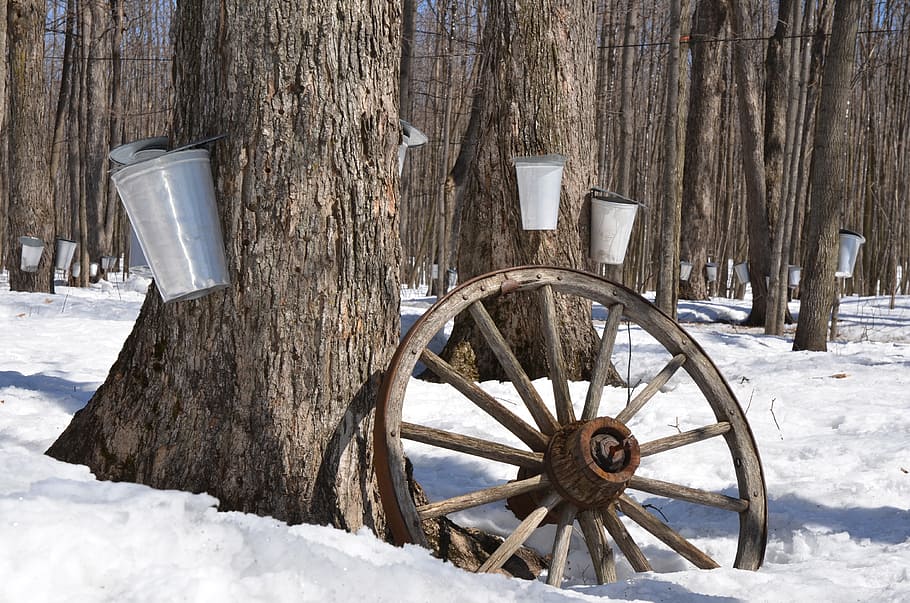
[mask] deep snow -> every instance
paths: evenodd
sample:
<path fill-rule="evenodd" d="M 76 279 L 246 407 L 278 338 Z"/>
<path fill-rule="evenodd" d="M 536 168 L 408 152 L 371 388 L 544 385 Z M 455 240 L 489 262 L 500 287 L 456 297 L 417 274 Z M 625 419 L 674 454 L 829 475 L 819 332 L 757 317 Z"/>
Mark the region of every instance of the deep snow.
<path fill-rule="evenodd" d="M 727 565 L 719 570 L 699 571 L 655 543 L 643 546 L 657 571 L 636 575 L 620 555 L 618 584 L 588 587 L 581 582 L 592 573 L 575 542 L 564 590 L 498 576 L 468 574 L 434 559 L 419 547 L 394 548 L 366 532 L 351 534 L 320 526 L 290 526 L 270 518 L 217 511 L 214 497 L 95 480 L 87 468 L 58 462 L 42 454 L 104 379 L 134 321 L 144 297 L 142 280 L 108 283 L 83 290 L 59 286 L 57 295 L 12 293 L 0 277 L 0 602 L 83 601 L 531 601 L 604 600 L 639 601 L 910 601 L 910 300 L 901 297 L 892 311 L 886 298 L 844 298 L 840 307 L 841 337 L 826 353 L 790 352 L 792 333 L 782 338 L 727 324 L 746 316 L 747 302 L 721 299 L 703 303 L 682 302 L 678 311 L 686 329 L 704 347 L 733 388 L 751 424 L 763 462 L 769 502 L 769 537 L 764 567 L 755 573 L 728 567 L 736 543 L 736 525 L 723 513 L 643 495 L 663 515 L 693 526 L 685 535 Z M 419 479 L 428 492 L 444 496 L 513 476 L 510 471 L 414 448 Z M 660 435 L 701 420 L 697 390 L 683 375 L 670 382 L 640 416 L 636 429 Z M 413 382 L 412 417 L 470 433 L 487 433 L 453 393 L 442 386 Z M 735 487 L 723 446 L 714 446 L 661 468 L 663 478 L 728 493 Z M 639 329 L 623 327 L 613 359 L 633 384 L 643 383 L 661 367 L 665 358 Z M 492 530 L 509 530 L 515 519 L 503 509 L 480 509 L 464 515 Z M 403 326 L 410 324 L 433 301 L 410 292 L 402 300 Z M 484 384 L 499 399 L 514 400 L 514 393 L 499 383 Z M 546 549 L 551 542 L 545 533 L 531 541 Z M 575 398 L 584 396 L 585 384 L 572 384 Z M 624 400 L 624 390 L 610 394 Z"/>

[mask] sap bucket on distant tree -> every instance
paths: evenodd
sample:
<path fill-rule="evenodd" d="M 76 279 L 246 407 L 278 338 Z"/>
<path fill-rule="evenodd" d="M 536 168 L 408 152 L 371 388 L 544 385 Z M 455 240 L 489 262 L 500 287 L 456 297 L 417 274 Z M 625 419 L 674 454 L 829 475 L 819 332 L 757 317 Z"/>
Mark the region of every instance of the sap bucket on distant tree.
<path fill-rule="evenodd" d="M 543 156 L 513 157 L 517 180 L 523 230 L 555 230 L 557 226 L 562 176 L 566 157 L 557 153 Z"/>
<path fill-rule="evenodd" d="M 692 263 L 685 260 L 680 262 L 680 281 L 688 281 L 691 275 L 692 270 L 693 266 Z"/>
<path fill-rule="evenodd" d="M 860 246 L 866 242 L 865 238 L 858 233 L 845 229 L 840 229 L 839 234 L 839 244 L 838 263 L 835 277 L 848 278 L 852 276 Z"/>
<path fill-rule="evenodd" d="M 32 273 L 37 272 L 44 250 L 44 244 L 43 240 L 35 237 L 27 236 L 21 236 L 19 240 L 21 247 L 20 270 Z"/>
<path fill-rule="evenodd" d="M 739 284 L 744 285 L 748 284 L 750 281 L 750 277 L 748 267 L 748 263 L 744 261 L 733 266 L 734 270 L 734 273 Z"/>
<path fill-rule="evenodd" d="M 707 262 L 705 267 L 706 281 L 709 283 L 715 282 L 717 279 L 717 264 L 714 262 Z"/>
<path fill-rule="evenodd" d="M 788 288 L 795 288 L 799 286 L 801 277 L 801 267 L 794 265 L 788 265 Z"/>
<path fill-rule="evenodd" d="M 105 272 L 113 271 L 116 267 L 116 263 L 118 258 L 115 256 L 102 256 L 101 261 L 101 266 Z"/>
<path fill-rule="evenodd" d="M 215 137 L 124 165 L 111 176 L 127 212 L 144 254 L 148 261 L 160 295 L 165 302 L 194 299 L 229 285 L 228 274 L 221 229 L 216 203 L 208 149 L 192 147 L 212 142 L 221 137 Z M 118 148 L 111 152 L 111 158 L 116 161 Z"/>
<path fill-rule="evenodd" d="M 607 264 L 622 264 L 626 253 L 639 203 L 616 193 L 597 188 L 592 188 L 591 219 L 590 258 L 596 262 Z"/>
<path fill-rule="evenodd" d="M 72 263 L 72 261 L 77 245 L 75 241 L 61 238 L 56 238 L 55 255 L 55 268 L 65 272 L 69 270 Z"/>
<path fill-rule="evenodd" d="M 428 142 L 428 138 L 425 134 L 408 122 L 404 120 L 399 120 L 401 129 L 401 142 L 398 149 L 398 167 L 399 175 L 402 175 L 405 157 L 408 149 L 423 146 Z"/>

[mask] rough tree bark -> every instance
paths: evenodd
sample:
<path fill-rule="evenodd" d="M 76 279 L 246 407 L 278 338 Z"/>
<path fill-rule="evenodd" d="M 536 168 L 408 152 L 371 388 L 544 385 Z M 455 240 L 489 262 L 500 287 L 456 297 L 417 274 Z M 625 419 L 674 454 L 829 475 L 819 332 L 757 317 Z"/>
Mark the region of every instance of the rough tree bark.
<path fill-rule="evenodd" d="M 587 195 L 596 174 L 596 155 L 589 151 L 594 137 L 595 51 L 596 10 L 594 1 L 558 0 L 548 3 L 496 0 L 489 2 L 485 28 L 480 85 L 484 94 L 475 162 L 466 179 L 458 267 L 461 281 L 494 269 L 527 264 L 544 264 L 588 268 L 589 209 Z M 549 154 L 560 153 L 567 157 L 563 178 L 557 231 L 522 231 L 516 177 L 511 157 Z M 489 309 L 531 378 L 547 375 L 542 329 L 538 327 L 537 305 L 520 295 L 511 295 Z M 581 379 L 588 375 L 595 358 L 596 335 L 591 324 L 590 305 L 559 300 L 560 331 L 570 379 Z M 473 353 L 459 354 L 461 358 L 476 358 L 461 369 L 484 379 L 505 378 L 497 361 L 474 328 L 472 320 L 457 321 L 444 354 L 449 359 L 466 345 Z"/>
<path fill-rule="evenodd" d="M 722 37 L 727 28 L 728 4 L 723 0 L 700 0 L 696 6 L 692 35 L 692 78 L 689 113 L 687 121 L 681 219 L 680 256 L 698 267 L 704 266 L 710 255 L 716 255 L 716 251 L 708 248 L 713 230 L 714 210 L 716 203 L 716 150 L 720 140 L 721 114 L 721 101 L 724 92 L 722 46 L 714 41 Z M 684 299 L 709 299 L 709 290 L 703 270 L 693 270 L 689 280 L 680 282 L 680 297 Z"/>
<path fill-rule="evenodd" d="M 372 408 L 380 376 L 398 340 L 397 146 L 399 138 L 397 95 L 400 3 L 395 0 L 350 0 L 343 11 L 328 3 L 228 0 L 220 3 L 188 2 L 177 4 L 174 138 L 178 144 L 216 133 L 228 134 L 213 150 L 213 170 L 232 286 L 201 299 L 164 305 L 155 291 L 150 291 L 133 331 L 103 385 L 48 451 L 52 457 L 88 465 L 100 479 L 137 481 L 157 487 L 209 492 L 220 499 L 221 508 L 266 514 L 292 522 L 328 523 L 352 530 L 369 524 L 381 535 L 384 529 L 372 472 Z"/>
<path fill-rule="evenodd" d="M 53 199 L 50 193 L 50 182 L 47 171 L 48 153 L 45 104 L 44 51 L 43 37 L 46 9 L 44 1 L 30 0 L 10 0 L 7 5 L 9 92 L 9 123 L 8 127 L 9 161 L 8 241 L 6 263 L 11 291 L 54 292 L 53 244 L 55 235 Z M 20 236 L 31 236 L 43 239 L 45 246 L 37 272 L 31 273 L 20 270 Z"/>
<path fill-rule="evenodd" d="M 825 61 L 820 94 L 818 117 L 814 140 L 814 157 L 812 165 L 810 203 L 808 221 L 808 252 L 802 278 L 801 310 L 793 346 L 794 350 L 826 351 L 828 322 L 836 293 L 834 275 L 837 262 L 838 236 L 841 201 L 845 193 L 843 160 L 847 144 L 845 122 L 852 81 L 855 56 L 855 45 L 861 4 L 860 0 L 837 0 L 835 10 L 829 47 Z"/>

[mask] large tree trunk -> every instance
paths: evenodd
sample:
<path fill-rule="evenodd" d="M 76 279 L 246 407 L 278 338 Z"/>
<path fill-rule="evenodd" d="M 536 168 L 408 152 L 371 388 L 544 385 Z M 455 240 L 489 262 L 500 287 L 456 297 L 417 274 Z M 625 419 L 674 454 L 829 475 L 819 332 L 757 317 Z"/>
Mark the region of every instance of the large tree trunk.
<path fill-rule="evenodd" d="M 717 249 L 711 249 L 716 194 L 716 150 L 720 140 L 721 114 L 721 101 L 724 92 L 722 46 L 712 42 L 722 37 L 726 29 L 728 6 L 724 0 L 700 0 L 696 6 L 692 36 L 692 85 L 686 133 L 680 244 L 680 256 L 699 268 L 707 262 L 709 255 L 717 257 Z M 684 299 L 708 299 L 710 291 L 703 270 L 693 270 L 689 280 L 680 283 L 680 297 Z"/>
<path fill-rule="evenodd" d="M 12 291 L 54 292 L 53 246 L 55 237 L 53 199 L 50 193 L 50 182 L 47 171 L 48 151 L 46 126 L 43 36 L 46 11 L 44 2 L 33 0 L 10 0 L 7 6 L 7 20 L 9 48 L 9 164 L 8 251 L 6 263 L 10 276 L 10 287 Z M 20 236 L 30 236 L 42 239 L 46 246 L 36 273 L 20 271 Z"/>
<path fill-rule="evenodd" d="M 326 3 L 231 0 L 219 3 L 190 2 L 177 4 L 175 80 L 177 95 L 174 138 L 179 143 L 215 133 L 228 134 L 213 150 L 213 170 L 232 287 L 197 300 L 165 305 L 151 290 L 133 331 L 105 382 L 48 452 L 58 459 L 87 464 L 99 478 L 136 481 L 157 487 L 209 492 L 220 499 L 222 508 L 267 514 L 292 522 L 329 523 L 352 530 L 370 524 L 381 534 L 384 530 L 372 473 L 372 408 L 382 372 L 398 339 L 397 145 L 399 138 L 397 91 L 399 2 L 351 0 L 342 14 Z"/>
<path fill-rule="evenodd" d="M 843 164 L 847 143 L 845 122 L 852 81 L 855 53 L 855 44 L 861 4 L 860 0 L 837 0 L 835 10 L 830 43 L 823 72 L 818 119 L 815 133 L 810 195 L 808 253 L 802 282 L 801 309 L 793 349 L 802 350 L 825 351 L 828 321 L 836 294 L 834 273 L 837 265 L 840 204 L 844 196 Z"/>
<path fill-rule="evenodd" d="M 468 174 L 462 218 L 458 273 L 462 280 L 499 268 L 528 264 L 550 264 L 580 268 L 588 267 L 589 208 L 587 194 L 596 173 L 596 155 L 589 150 L 594 137 L 595 48 L 596 12 L 594 3 L 563 0 L 551 2 L 545 11 L 541 2 L 524 3 L 513 0 L 495 0 L 488 3 L 480 81 L 484 96 L 481 123 L 482 136 L 478 142 L 475 166 Z M 557 231 L 522 231 L 513 156 L 540 155 L 559 152 L 567 157 L 563 179 Z M 511 295 L 489 310 L 532 379 L 547 374 L 542 330 L 538 325 L 537 306 L 522 295 Z M 559 300 L 558 316 L 569 377 L 578 380 L 588 375 L 594 360 L 596 336 L 591 323 L 590 305 Z M 444 355 L 448 357 L 466 342 L 476 354 L 476 366 L 464 370 L 478 373 L 481 379 L 505 378 L 497 361 L 469 319 L 457 322 Z"/>

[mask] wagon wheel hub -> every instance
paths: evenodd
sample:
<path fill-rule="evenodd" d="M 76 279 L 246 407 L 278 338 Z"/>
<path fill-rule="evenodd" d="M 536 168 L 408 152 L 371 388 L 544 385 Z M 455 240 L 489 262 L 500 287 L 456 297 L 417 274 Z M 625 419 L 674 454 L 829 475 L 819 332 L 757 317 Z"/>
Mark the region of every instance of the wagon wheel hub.
<path fill-rule="evenodd" d="M 623 491 L 640 463 L 640 453 L 637 441 L 628 428 L 622 423 L 609 417 L 602 417 L 587 421 L 571 423 L 562 427 L 552 436 L 545 457 L 545 467 L 549 478 L 561 495 L 581 509 L 605 506 L 617 498 Z"/>
<path fill-rule="evenodd" d="M 550 481 L 562 497 L 581 509 L 604 507 L 614 501 L 623 491 L 639 465 L 640 455 L 638 442 L 627 427 L 619 421 L 608 417 L 601 417 L 593 420 L 574 422 L 560 428 L 551 438 L 544 459 L 544 469 Z M 508 501 L 508 506 L 519 519 L 523 519 L 534 509 L 540 505 L 542 495 L 538 492 L 511 497 Z M 556 523 L 557 517 L 553 512 L 546 517 L 546 523 Z M 530 477 L 529 470 L 520 470 L 518 479 Z"/>

